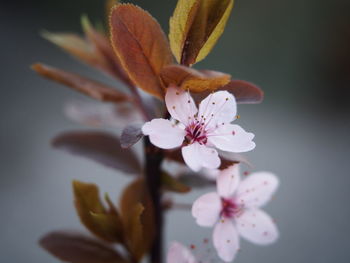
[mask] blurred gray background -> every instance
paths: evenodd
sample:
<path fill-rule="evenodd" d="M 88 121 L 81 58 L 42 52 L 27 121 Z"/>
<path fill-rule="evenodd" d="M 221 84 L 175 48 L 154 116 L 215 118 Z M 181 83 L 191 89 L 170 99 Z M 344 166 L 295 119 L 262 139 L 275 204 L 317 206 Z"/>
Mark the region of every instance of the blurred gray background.
<path fill-rule="evenodd" d="M 313 0 L 237 0 L 226 31 L 213 51 L 198 67 L 214 69 L 230 73 L 235 77 L 251 81 L 261 86 L 265 92 L 265 102 L 260 105 L 244 105 L 239 108 L 240 124 L 256 134 L 257 149 L 249 155 L 257 170 L 273 171 L 280 177 L 281 185 L 275 200 L 265 208 L 277 221 L 281 234 L 280 242 L 268 247 L 257 247 L 243 241 L 242 250 L 235 262 L 244 263 L 264 262 L 275 263 L 315 262 L 320 263 L 336 262 L 345 263 L 350 261 L 349 239 L 350 231 L 349 223 L 350 217 L 349 192 L 350 178 L 349 169 L 350 127 L 349 123 L 350 103 L 350 0 L 321 1 Z M 103 191 L 108 191 L 115 200 L 120 190 L 131 178 L 84 159 L 51 149 L 49 140 L 62 131 L 85 128 L 66 120 L 61 109 L 66 101 L 84 97 L 66 88 L 40 78 L 28 68 L 31 63 L 39 61 L 89 75 L 97 80 L 101 76 L 63 53 L 57 48 L 39 37 L 38 32 L 42 29 L 54 31 L 80 31 L 80 15 L 85 12 L 94 20 L 103 20 L 104 5 L 102 0 L 51 1 L 43 0 L 0 2 L 0 61 L 1 65 L 0 130 L 0 262 L 58 262 L 37 245 L 37 239 L 47 231 L 64 228 L 83 229 L 75 213 L 72 202 L 71 179 L 98 183 Z M 210 237 L 211 230 L 197 227 L 188 211 L 174 211 L 167 215 L 166 241 L 177 240 L 187 244 L 200 243 L 203 238 Z M 137 4 L 151 12 L 168 32 L 168 21 L 177 0 L 132 0 Z M 179 201 L 190 203 L 205 191 L 194 191 L 189 196 L 175 196 Z"/>

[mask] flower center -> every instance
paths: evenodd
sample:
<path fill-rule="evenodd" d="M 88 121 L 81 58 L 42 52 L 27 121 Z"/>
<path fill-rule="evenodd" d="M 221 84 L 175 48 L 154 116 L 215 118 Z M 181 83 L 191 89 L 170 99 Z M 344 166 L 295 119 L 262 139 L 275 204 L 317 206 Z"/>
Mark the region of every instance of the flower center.
<path fill-rule="evenodd" d="M 204 123 L 197 121 L 198 122 L 193 122 L 189 125 L 187 126 L 185 130 L 186 132 L 186 139 L 191 143 L 197 142 L 201 144 L 206 144 L 207 142 L 207 137 Z"/>
<path fill-rule="evenodd" d="M 222 207 L 221 216 L 228 218 L 232 218 L 240 214 L 242 210 L 242 207 L 234 202 L 234 201 L 235 200 L 222 198 L 221 200 L 222 202 Z"/>

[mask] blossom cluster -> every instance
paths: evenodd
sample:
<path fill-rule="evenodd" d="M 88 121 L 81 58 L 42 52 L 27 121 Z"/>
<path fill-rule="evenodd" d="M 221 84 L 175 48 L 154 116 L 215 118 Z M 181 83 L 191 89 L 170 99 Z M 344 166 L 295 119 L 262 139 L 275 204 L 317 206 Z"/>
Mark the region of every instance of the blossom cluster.
<path fill-rule="evenodd" d="M 270 172 L 257 172 L 242 180 L 239 171 L 239 164 L 234 164 L 225 169 L 217 170 L 221 162 L 216 148 L 220 150 L 239 153 L 249 151 L 255 148 L 254 135 L 247 132 L 238 125 L 232 124 L 236 117 L 236 102 L 234 96 L 225 90 L 213 93 L 200 102 L 198 110 L 190 93 L 175 87 L 169 87 L 165 97 L 166 105 L 172 119 L 155 119 L 144 124 L 142 128 L 143 133 L 149 136 L 152 143 L 161 149 L 169 149 L 181 147 L 184 161 L 195 172 L 209 172 L 203 168 L 216 170 L 216 183 L 217 191 L 205 194 L 197 199 L 192 206 L 192 214 L 199 226 L 206 227 L 214 227 L 212 240 L 218 255 L 225 262 L 232 262 L 240 248 L 239 236 L 255 244 L 262 245 L 270 244 L 276 241 L 278 237 L 278 231 L 272 218 L 261 209 L 272 197 L 278 186 L 278 178 Z M 175 241 L 168 252 L 168 263 L 193 263 L 198 262 L 188 249 Z"/>

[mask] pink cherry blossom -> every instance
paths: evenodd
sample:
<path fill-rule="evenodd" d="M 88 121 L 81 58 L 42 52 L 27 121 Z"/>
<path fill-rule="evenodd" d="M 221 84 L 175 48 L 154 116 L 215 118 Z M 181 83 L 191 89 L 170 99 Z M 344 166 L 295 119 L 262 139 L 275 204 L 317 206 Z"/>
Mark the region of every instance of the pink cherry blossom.
<path fill-rule="evenodd" d="M 259 208 L 266 204 L 271 198 L 278 186 L 278 180 L 276 176 L 268 172 L 258 172 L 250 175 L 241 182 L 239 174 L 239 165 L 235 164 L 220 172 L 217 178 L 217 192 L 207 193 L 197 199 L 194 203 L 192 209 L 192 213 L 198 225 L 206 227 L 210 227 L 214 226 L 213 237 L 213 242 L 219 257 L 226 262 L 233 261 L 239 248 L 239 235 L 254 244 L 265 245 L 270 244 L 277 240 L 279 234 L 275 224 L 270 216 Z"/>
<path fill-rule="evenodd" d="M 196 106 L 193 99 L 189 93 L 177 87 L 168 87 L 165 100 L 168 111 L 175 122 L 170 120 L 158 118 L 144 124 L 142 128 L 143 133 L 149 136 L 151 142 L 159 148 L 170 149 L 182 146 L 182 154 L 185 162 L 193 171 L 198 171 L 202 168 L 214 169 L 219 167 L 221 161 L 215 148 L 229 152 L 244 152 L 249 151 L 255 148 L 255 144 L 252 140 L 254 135 L 245 131 L 238 125 L 231 124 L 236 118 L 236 102 L 234 96 L 226 91 L 219 91 L 211 94 L 199 104 L 199 110 Z"/>

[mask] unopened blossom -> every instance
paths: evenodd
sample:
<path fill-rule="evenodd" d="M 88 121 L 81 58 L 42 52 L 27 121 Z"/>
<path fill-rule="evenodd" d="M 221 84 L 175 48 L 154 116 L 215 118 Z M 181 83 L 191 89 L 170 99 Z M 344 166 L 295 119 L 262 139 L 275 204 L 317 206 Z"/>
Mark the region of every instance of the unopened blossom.
<path fill-rule="evenodd" d="M 219 257 L 226 262 L 233 261 L 240 247 L 239 236 L 255 244 L 266 245 L 274 242 L 278 237 L 278 229 L 270 216 L 259 208 L 266 204 L 271 198 L 278 186 L 278 180 L 276 176 L 268 172 L 261 172 L 253 173 L 241 181 L 239 174 L 239 167 L 237 164 L 231 166 L 226 169 L 221 171 L 217 178 L 217 192 L 208 193 L 198 198 L 194 203 L 192 209 L 192 213 L 198 225 L 206 227 L 210 227 L 214 226 L 213 237 L 213 243 Z"/>
<path fill-rule="evenodd" d="M 219 167 L 221 161 L 215 148 L 229 152 L 244 152 L 249 151 L 255 148 L 255 144 L 252 140 L 254 135 L 243 130 L 239 125 L 231 124 L 236 118 L 236 102 L 234 96 L 226 91 L 219 91 L 211 94 L 202 101 L 198 110 L 190 93 L 176 87 L 168 87 L 165 100 L 168 111 L 175 122 L 167 119 L 158 118 L 144 124 L 142 128 L 143 133 L 149 136 L 150 140 L 155 146 L 165 149 L 170 149 L 182 147 L 182 154 L 185 162 L 193 171 L 198 171 L 202 168 L 214 169 Z"/>

